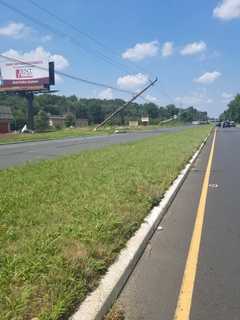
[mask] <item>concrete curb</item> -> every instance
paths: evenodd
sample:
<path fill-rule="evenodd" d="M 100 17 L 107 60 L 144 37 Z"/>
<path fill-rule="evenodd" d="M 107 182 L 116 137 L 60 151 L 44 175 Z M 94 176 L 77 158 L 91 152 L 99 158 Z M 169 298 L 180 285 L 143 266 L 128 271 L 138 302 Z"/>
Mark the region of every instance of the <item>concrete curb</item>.
<path fill-rule="evenodd" d="M 79 308 L 68 320 L 102 320 L 109 310 L 117 298 L 118 296 L 143 253 L 148 243 L 168 209 L 187 176 L 193 164 L 196 160 L 211 134 L 210 133 L 193 156 L 189 162 L 182 171 L 165 194 L 158 206 L 153 208 L 150 213 L 145 219 L 140 228 L 128 242 L 125 248 L 121 251 L 119 256 L 115 263 L 110 267 L 106 275 L 102 279 L 97 289 L 88 296 L 79 307 Z"/>

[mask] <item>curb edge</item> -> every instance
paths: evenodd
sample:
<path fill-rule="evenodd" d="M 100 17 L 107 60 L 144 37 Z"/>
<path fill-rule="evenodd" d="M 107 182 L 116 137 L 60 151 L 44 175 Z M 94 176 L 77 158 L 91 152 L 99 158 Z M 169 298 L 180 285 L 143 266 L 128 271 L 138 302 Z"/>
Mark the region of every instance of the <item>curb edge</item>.
<path fill-rule="evenodd" d="M 68 320 L 102 320 L 113 304 L 121 291 L 143 253 L 149 241 L 164 217 L 167 211 L 185 180 L 191 168 L 211 135 L 212 131 L 211 131 L 194 154 L 185 167 L 171 185 L 164 195 L 158 206 L 154 207 L 150 212 L 134 235 L 128 241 L 125 248 L 120 252 L 118 257 L 114 263 L 109 268 L 107 272 L 100 282 L 97 288 L 91 293 L 87 297 L 80 305 L 78 309 Z"/>

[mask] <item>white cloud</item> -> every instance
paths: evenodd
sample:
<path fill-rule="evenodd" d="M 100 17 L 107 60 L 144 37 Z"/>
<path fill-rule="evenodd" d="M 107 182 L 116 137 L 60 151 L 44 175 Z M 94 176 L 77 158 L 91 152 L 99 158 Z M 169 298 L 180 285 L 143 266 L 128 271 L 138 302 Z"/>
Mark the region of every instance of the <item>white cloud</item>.
<path fill-rule="evenodd" d="M 222 0 L 222 1 L 218 3 L 217 7 L 214 9 L 213 14 L 214 17 L 224 20 L 230 20 L 238 18 L 240 18 L 240 0 Z"/>
<path fill-rule="evenodd" d="M 104 90 L 99 93 L 98 96 L 99 99 L 104 99 L 109 100 L 113 99 L 113 92 L 111 88 L 108 88 Z"/>
<path fill-rule="evenodd" d="M 133 75 L 128 75 L 121 77 L 118 78 L 117 83 L 118 86 L 123 89 L 137 89 L 145 85 L 148 81 L 148 76 L 144 74 L 140 73 Z"/>
<path fill-rule="evenodd" d="M 1 27 L 0 28 L 0 36 L 11 37 L 17 39 L 23 38 L 27 36 L 31 33 L 31 29 L 23 24 L 24 23 L 10 22 L 5 26 Z"/>
<path fill-rule="evenodd" d="M 60 74 L 55 74 L 55 82 L 58 83 L 58 84 L 63 82 L 63 80 L 62 76 L 58 75 Z"/>
<path fill-rule="evenodd" d="M 209 98 L 209 99 L 206 100 L 206 103 L 210 104 L 213 103 L 213 100 Z"/>
<path fill-rule="evenodd" d="M 213 100 L 207 96 L 206 92 L 204 91 L 200 91 L 202 92 L 194 92 L 189 95 L 181 96 L 175 98 L 175 101 L 178 103 L 183 105 L 184 106 L 190 106 L 188 105 L 198 106 L 202 105 L 209 104 L 213 103 Z"/>
<path fill-rule="evenodd" d="M 171 56 L 173 53 L 173 42 L 165 42 L 162 48 L 162 56 L 164 57 Z"/>
<path fill-rule="evenodd" d="M 44 48 L 40 46 L 35 49 L 28 52 L 21 52 L 11 49 L 3 53 L 3 55 L 25 61 L 31 61 L 33 60 L 44 59 L 56 62 L 55 63 L 55 69 L 60 71 L 64 69 L 69 66 L 69 62 L 68 61 L 64 56 L 57 54 L 52 54 L 44 49 Z"/>
<path fill-rule="evenodd" d="M 148 101 L 146 102 L 151 102 L 158 105 L 160 103 L 158 98 L 154 96 L 148 95 L 147 94 L 144 98 Z"/>
<path fill-rule="evenodd" d="M 68 67 L 69 66 L 69 62 L 64 56 L 57 54 L 51 55 L 50 53 L 49 59 L 55 62 L 55 69 L 60 71 L 61 70 L 62 70 Z"/>
<path fill-rule="evenodd" d="M 35 30 L 27 26 L 23 23 L 19 23 L 13 21 L 2 27 L 0 27 L 0 37 L 8 37 L 16 39 L 29 38 L 31 37 L 34 40 L 39 43 L 40 42 L 44 43 L 49 41 L 52 40 L 52 36 L 48 34 L 46 35 L 42 35 L 42 36 Z"/>
<path fill-rule="evenodd" d="M 207 72 L 203 74 L 203 75 L 198 78 L 194 79 L 194 83 L 195 82 L 203 84 L 208 84 L 212 83 L 221 76 L 221 73 L 217 71 L 213 71 L 215 72 Z"/>
<path fill-rule="evenodd" d="M 222 98 L 227 99 L 231 99 L 235 96 L 233 94 L 224 92 L 222 94 Z"/>
<path fill-rule="evenodd" d="M 51 41 L 52 39 L 52 35 L 45 35 L 41 37 L 41 42 L 45 43 Z"/>
<path fill-rule="evenodd" d="M 187 95 L 185 96 L 179 96 L 175 98 L 175 101 L 180 104 L 185 105 L 199 105 L 201 103 L 201 99 L 200 98 L 195 96 L 190 96 L 192 95 L 188 96 Z"/>
<path fill-rule="evenodd" d="M 205 42 L 203 41 L 199 41 L 201 42 L 195 42 L 185 45 L 185 47 L 181 50 L 181 54 L 184 55 L 193 55 L 198 54 L 205 51 L 207 48 L 207 46 Z"/>
<path fill-rule="evenodd" d="M 227 104 L 232 100 L 234 99 L 234 94 L 225 92 L 223 92 L 221 96 L 222 98 L 222 103 Z"/>
<path fill-rule="evenodd" d="M 132 48 L 127 49 L 122 55 L 123 60 L 124 59 L 127 59 L 133 61 L 139 61 L 144 59 L 148 57 L 151 57 L 156 56 L 159 50 L 159 45 L 158 41 L 151 41 L 153 42 L 143 43 L 139 43 L 137 44 Z"/>

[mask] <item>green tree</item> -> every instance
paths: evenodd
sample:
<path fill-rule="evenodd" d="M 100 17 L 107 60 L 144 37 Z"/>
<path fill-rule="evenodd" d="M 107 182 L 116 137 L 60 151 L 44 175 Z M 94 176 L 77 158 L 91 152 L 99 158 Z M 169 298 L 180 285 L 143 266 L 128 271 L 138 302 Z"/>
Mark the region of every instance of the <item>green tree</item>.
<path fill-rule="evenodd" d="M 76 96 L 64 96 L 49 94 L 43 94 L 34 97 L 34 102 L 35 116 L 41 111 L 43 111 L 48 114 L 57 115 L 72 114 L 73 116 L 67 118 L 67 126 L 74 125 L 75 119 L 83 118 L 87 118 L 91 124 L 96 124 L 101 122 L 110 114 L 125 103 L 125 101 L 121 99 L 116 99 L 108 100 L 79 98 Z M 153 103 L 148 103 L 142 104 L 134 102 L 129 105 L 123 112 L 110 121 L 114 125 L 127 124 L 131 120 L 140 120 L 142 115 L 149 115 L 151 123 L 158 123 L 163 120 L 171 118 L 175 115 L 179 114 L 179 116 L 184 121 L 189 122 L 195 120 L 205 120 L 208 114 L 201 112 L 194 108 L 180 109 L 172 104 L 159 107 Z M 12 129 L 21 129 L 26 122 L 27 104 L 25 98 L 19 96 L 0 93 L 0 105 L 12 107 L 11 108 L 14 118 Z M 235 119 L 239 113 L 236 106 L 234 107 L 230 117 Z M 229 117 L 229 112 L 226 113 Z"/>
<path fill-rule="evenodd" d="M 75 116 L 74 118 L 73 114 L 70 113 L 66 115 L 65 120 L 65 126 L 68 127 L 75 126 Z"/>
<path fill-rule="evenodd" d="M 168 115 L 168 118 L 170 118 L 174 116 L 174 115 L 178 115 L 179 111 L 179 110 L 174 104 L 170 104 L 166 106 L 167 111 Z"/>
<path fill-rule="evenodd" d="M 35 126 L 36 130 L 40 131 L 44 131 L 44 130 L 48 129 L 49 125 L 49 120 L 48 116 L 46 112 L 42 110 L 40 110 L 35 117 Z"/>
<path fill-rule="evenodd" d="M 234 121 L 240 123 L 240 94 L 238 94 L 228 105 L 228 109 L 224 111 L 224 112 L 220 117 L 221 120 L 229 120 Z"/>
<path fill-rule="evenodd" d="M 159 109 L 157 105 L 153 103 L 148 103 L 143 106 L 144 110 L 144 113 L 149 116 L 150 119 L 157 119 L 159 116 Z"/>

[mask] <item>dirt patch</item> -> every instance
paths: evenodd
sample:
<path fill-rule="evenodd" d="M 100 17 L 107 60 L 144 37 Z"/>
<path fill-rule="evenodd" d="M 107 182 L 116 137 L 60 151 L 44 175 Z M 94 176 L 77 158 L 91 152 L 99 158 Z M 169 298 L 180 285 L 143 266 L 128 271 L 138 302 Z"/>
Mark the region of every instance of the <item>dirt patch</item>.
<path fill-rule="evenodd" d="M 108 314 L 104 319 L 105 320 L 125 320 L 125 314 L 123 310 L 122 310 L 120 306 L 114 306 Z"/>

